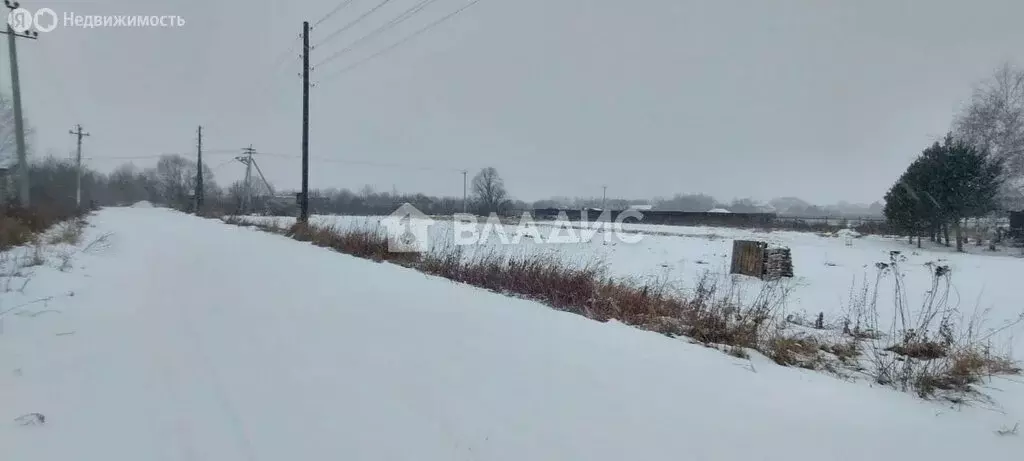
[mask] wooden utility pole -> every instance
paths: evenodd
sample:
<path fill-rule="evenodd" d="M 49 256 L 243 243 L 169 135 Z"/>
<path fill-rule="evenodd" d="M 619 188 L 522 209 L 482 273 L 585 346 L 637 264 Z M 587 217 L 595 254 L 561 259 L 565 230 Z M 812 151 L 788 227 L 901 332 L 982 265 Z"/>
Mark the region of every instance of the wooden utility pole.
<path fill-rule="evenodd" d="M 18 64 L 16 48 L 16 38 L 38 39 L 38 32 L 27 30 L 22 33 L 16 33 L 12 27 L 12 20 L 18 20 L 18 17 L 9 14 L 7 27 L 5 32 L 8 36 L 10 65 L 12 82 L 12 91 L 17 152 L 18 158 L 18 180 L 19 186 L 18 191 L 20 205 L 27 208 L 30 204 L 30 196 L 29 171 L 22 113 Z M 12 13 L 20 8 L 20 3 L 5 0 L 5 5 Z M 25 21 L 25 17 L 21 15 L 20 20 Z"/>
<path fill-rule="evenodd" d="M 70 130 L 69 133 L 77 137 L 76 164 L 76 207 L 81 210 L 81 191 L 82 169 L 81 158 L 82 160 L 82 140 L 83 138 L 91 135 L 84 132 L 82 127 L 79 123 L 74 130 Z"/>
<path fill-rule="evenodd" d="M 310 51 L 309 38 L 310 24 L 306 20 L 303 24 L 303 100 L 302 133 L 302 173 L 301 196 L 299 221 L 304 223 L 308 221 L 308 200 L 309 196 L 308 179 L 309 155 L 309 94 L 310 84 L 309 80 L 310 64 L 309 55 Z"/>
<path fill-rule="evenodd" d="M 606 206 L 606 198 L 607 186 L 605 185 L 606 186 L 602 186 L 603 190 L 602 200 L 602 204 L 601 206 L 602 212 L 605 210 Z"/>
<path fill-rule="evenodd" d="M 464 187 L 463 202 L 463 213 L 467 213 L 467 173 L 467 169 L 462 171 Z"/>
<path fill-rule="evenodd" d="M 202 126 L 199 126 L 197 130 L 197 172 L 195 193 L 195 212 L 198 216 L 201 212 L 201 209 L 203 205 L 203 195 L 204 191 L 203 178 L 202 144 Z"/>

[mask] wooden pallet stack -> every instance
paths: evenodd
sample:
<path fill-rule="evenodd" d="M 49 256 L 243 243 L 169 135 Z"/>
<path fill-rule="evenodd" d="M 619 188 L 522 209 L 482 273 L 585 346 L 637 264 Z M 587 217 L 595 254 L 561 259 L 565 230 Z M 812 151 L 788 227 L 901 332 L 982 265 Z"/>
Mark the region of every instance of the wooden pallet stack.
<path fill-rule="evenodd" d="M 766 248 L 765 253 L 764 274 L 762 278 L 770 280 L 793 277 L 794 273 L 790 248 L 777 247 L 775 248 Z"/>
<path fill-rule="evenodd" d="M 769 247 L 765 242 L 736 240 L 733 244 L 732 265 L 729 273 L 746 275 L 768 280 L 773 280 L 785 277 L 793 277 L 793 266 L 790 248 L 781 247 Z"/>
<path fill-rule="evenodd" d="M 734 240 L 732 254 L 730 273 L 744 275 L 761 278 L 764 272 L 764 253 L 766 246 L 765 242 L 740 240 Z"/>

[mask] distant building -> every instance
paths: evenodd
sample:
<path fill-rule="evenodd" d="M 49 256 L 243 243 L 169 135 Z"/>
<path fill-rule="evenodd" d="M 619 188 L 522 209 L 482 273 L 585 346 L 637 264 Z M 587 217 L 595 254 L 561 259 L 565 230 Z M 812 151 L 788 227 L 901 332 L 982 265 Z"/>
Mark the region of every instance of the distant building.
<path fill-rule="evenodd" d="M 636 205 L 631 205 L 630 204 L 629 209 L 641 211 L 649 211 L 653 209 L 653 205 L 647 204 L 638 204 Z"/>

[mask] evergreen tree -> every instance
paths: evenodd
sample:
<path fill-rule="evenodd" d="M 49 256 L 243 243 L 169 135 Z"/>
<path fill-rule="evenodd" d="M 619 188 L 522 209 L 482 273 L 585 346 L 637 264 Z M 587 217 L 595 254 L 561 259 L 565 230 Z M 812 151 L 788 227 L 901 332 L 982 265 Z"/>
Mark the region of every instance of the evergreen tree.
<path fill-rule="evenodd" d="M 965 142 L 954 140 L 951 134 L 944 139 L 943 144 L 935 143 L 924 151 L 908 168 L 886 195 L 885 216 L 892 227 L 911 236 L 919 235 L 927 226 L 933 234 L 951 224 L 955 232 L 958 251 L 962 251 L 962 236 L 960 224 L 964 218 L 984 215 L 996 209 L 1003 168 L 1001 160 L 997 159 Z"/>
<path fill-rule="evenodd" d="M 917 235 L 920 246 L 920 237 L 925 230 L 932 228 L 937 220 L 936 206 L 933 198 L 926 188 L 928 186 L 926 170 L 927 166 L 923 156 L 914 161 L 890 189 L 886 195 L 883 213 L 892 229 L 905 234 L 912 238 Z"/>
<path fill-rule="evenodd" d="M 950 133 L 941 149 L 933 154 L 932 165 L 934 194 L 943 212 L 943 221 L 953 226 L 959 252 L 963 250 L 961 223 L 964 218 L 982 216 L 996 210 L 998 206 L 997 197 L 1000 191 L 1004 160 L 995 157 L 963 141 L 954 140 Z"/>

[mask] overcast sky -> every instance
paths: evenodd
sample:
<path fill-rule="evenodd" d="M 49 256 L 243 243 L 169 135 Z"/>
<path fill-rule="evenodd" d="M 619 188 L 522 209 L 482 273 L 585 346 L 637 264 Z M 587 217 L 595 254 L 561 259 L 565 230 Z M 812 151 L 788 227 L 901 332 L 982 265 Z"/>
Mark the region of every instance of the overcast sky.
<path fill-rule="evenodd" d="M 469 0 L 436 0 L 415 17 L 314 70 L 311 97 L 311 187 L 360 187 L 461 196 L 462 170 L 496 166 L 514 197 L 530 201 L 555 195 L 598 196 L 606 183 L 609 196 L 644 197 L 701 191 L 720 198 L 798 196 L 817 203 L 876 201 L 919 151 L 946 131 L 957 108 L 970 96 L 972 86 L 1005 60 L 1024 65 L 1024 2 L 1017 0 L 730 0 L 485 0 L 409 43 L 340 75 L 331 75 L 465 4 Z M 61 26 L 34 41 L 18 39 L 24 105 L 40 153 L 71 154 L 75 140 L 67 131 L 78 122 L 91 134 L 83 148 L 90 166 L 107 172 L 121 162 L 118 157 L 195 152 L 196 126 L 204 125 L 204 146 L 213 150 L 252 147 L 271 154 L 258 159 L 269 179 L 280 188 L 300 184 L 301 82 L 298 38 L 303 20 L 318 21 L 341 0 L 26 0 L 22 6 L 77 14 L 178 15 L 186 20 L 185 27 L 83 29 Z M 391 0 L 363 22 L 315 47 L 311 55 L 313 64 L 346 47 L 420 0 Z M 357 0 L 314 28 L 311 43 L 317 44 L 382 0 Z M 213 152 L 207 158 L 222 186 L 241 177 L 244 166 Z M 11 78 L 4 45 L 0 83 L 9 90 Z"/>

